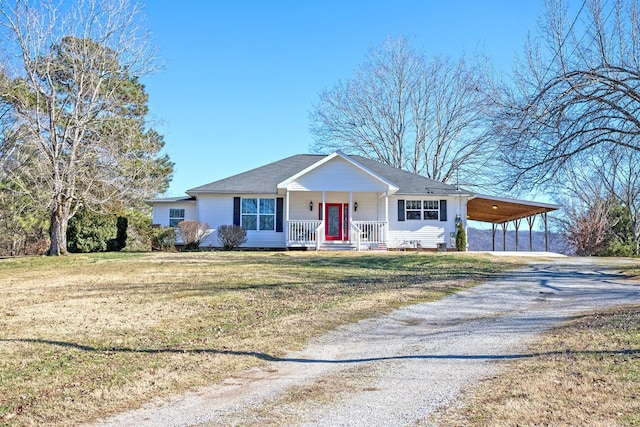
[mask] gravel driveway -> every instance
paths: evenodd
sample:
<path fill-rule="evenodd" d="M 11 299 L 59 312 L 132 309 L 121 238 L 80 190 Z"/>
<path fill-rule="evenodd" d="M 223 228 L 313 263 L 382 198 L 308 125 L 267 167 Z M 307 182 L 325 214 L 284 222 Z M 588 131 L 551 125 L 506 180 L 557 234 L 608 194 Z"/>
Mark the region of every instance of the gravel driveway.
<path fill-rule="evenodd" d="M 388 315 L 362 321 L 341 328 L 311 343 L 306 349 L 283 358 L 273 358 L 266 367 L 249 371 L 243 375 L 195 392 L 151 404 L 104 421 L 101 425 L 164 426 L 219 425 L 380 426 L 429 425 L 428 419 L 437 409 L 454 403 L 461 390 L 497 373 L 505 361 L 527 357 L 527 343 L 537 334 L 579 313 L 608 306 L 640 302 L 640 284 L 616 274 L 616 264 L 610 261 L 605 265 L 594 259 L 562 258 L 531 262 L 526 268 L 507 274 L 504 278 L 461 292 L 439 301 L 406 307 Z"/>

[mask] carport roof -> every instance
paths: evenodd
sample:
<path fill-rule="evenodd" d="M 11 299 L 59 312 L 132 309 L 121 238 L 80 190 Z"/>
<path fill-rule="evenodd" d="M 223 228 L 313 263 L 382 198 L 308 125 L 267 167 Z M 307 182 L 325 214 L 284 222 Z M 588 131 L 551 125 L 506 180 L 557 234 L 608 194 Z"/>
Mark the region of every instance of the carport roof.
<path fill-rule="evenodd" d="M 483 195 L 477 195 L 473 199 L 469 200 L 467 206 L 467 219 L 472 220 L 497 224 L 504 223 L 553 211 L 560 209 L 560 205 L 519 200 Z"/>

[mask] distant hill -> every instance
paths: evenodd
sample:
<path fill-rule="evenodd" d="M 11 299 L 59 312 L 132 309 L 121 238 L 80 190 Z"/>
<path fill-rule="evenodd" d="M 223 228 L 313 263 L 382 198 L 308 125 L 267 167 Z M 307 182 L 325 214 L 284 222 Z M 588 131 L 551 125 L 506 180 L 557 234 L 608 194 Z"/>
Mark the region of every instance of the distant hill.
<path fill-rule="evenodd" d="M 470 251 L 492 251 L 492 233 L 491 229 L 486 229 L 467 228 L 467 238 Z M 571 254 L 571 249 L 560 233 L 549 232 L 549 251 L 558 253 Z M 529 231 L 527 226 L 519 231 L 518 250 L 523 251 L 530 251 L 529 238 Z M 533 251 L 544 251 L 545 247 L 544 232 L 540 231 L 533 231 L 532 236 Z M 516 251 L 515 238 L 515 230 L 508 230 L 506 237 L 506 251 Z M 503 236 L 502 229 L 498 228 L 495 237 L 495 251 L 503 251 Z"/>

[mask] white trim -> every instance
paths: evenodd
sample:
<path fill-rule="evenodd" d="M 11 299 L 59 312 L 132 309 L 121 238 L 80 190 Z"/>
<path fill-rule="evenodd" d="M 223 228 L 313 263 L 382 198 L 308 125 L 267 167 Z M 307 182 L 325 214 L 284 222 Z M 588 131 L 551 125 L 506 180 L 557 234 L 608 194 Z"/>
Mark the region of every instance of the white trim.
<path fill-rule="evenodd" d="M 366 167 L 338 150 L 310 166 L 288 178 L 277 185 L 277 189 L 285 189 L 293 182 L 302 176 L 317 168 L 335 158 L 338 157 L 344 160 L 383 183 L 388 187 L 387 194 L 393 194 L 399 190 L 399 187 Z"/>

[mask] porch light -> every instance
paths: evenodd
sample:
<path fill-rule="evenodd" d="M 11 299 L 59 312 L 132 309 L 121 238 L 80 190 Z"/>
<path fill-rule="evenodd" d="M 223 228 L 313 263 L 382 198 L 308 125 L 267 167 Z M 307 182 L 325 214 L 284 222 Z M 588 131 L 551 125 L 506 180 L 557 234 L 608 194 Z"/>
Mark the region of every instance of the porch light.
<path fill-rule="evenodd" d="M 492 204 L 492 209 L 497 210 L 498 208 L 498 207 L 495 203 L 493 206 Z"/>
<path fill-rule="evenodd" d="M 457 225 L 461 222 L 461 218 L 460 214 L 456 214 L 455 219 L 455 224 Z"/>
<path fill-rule="evenodd" d="M 311 212 L 313 209 L 313 201 L 310 201 L 309 204 L 309 208 Z"/>
<path fill-rule="evenodd" d="M 356 202 L 354 202 L 354 211 L 357 211 L 358 205 L 358 203 Z"/>

